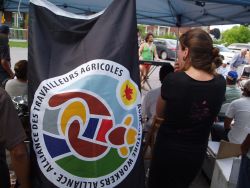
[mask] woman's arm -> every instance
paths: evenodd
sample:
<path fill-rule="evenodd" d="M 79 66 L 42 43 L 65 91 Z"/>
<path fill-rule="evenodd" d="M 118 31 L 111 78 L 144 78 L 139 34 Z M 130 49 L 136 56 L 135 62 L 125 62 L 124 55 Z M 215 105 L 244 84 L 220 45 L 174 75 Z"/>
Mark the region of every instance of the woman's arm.
<path fill-rule="evenodd" d="M 5 71 L 9 74 L 9 76 L 12 80 L 14 78 L 14 74 L 10 67 L 8 62 L 4 59 L 1 60 L 1 65 Z"/>
<path fill-rule="evenodd" d="M 15 171 L 18 181 L 20 184 L 20 188 L 29 188 L 31 187 L 30 182 L 30 162 L 28 157 L 28 153 L 25 145 L 23 141 L 22 143 L 18 144 L 13 148 L 10 150 L 11 162 Z"/>
<path fill-rule="evenodd" d="M 233 119 L 234 118 L 230 118 L 226 116 L 224 120 L 224 129 L 231 129 L 231 123 Z"/>
<path fill-rule="evenodd" d="M 159 117 L 164 119 L 165 118 L 164 115 L 164 110 L 166 106 L 166 101 L 164 99 L 163 100 L 161 96 L 159 96 L 157 102 L 156 109 L 156 113 L 157 117 Z"/>

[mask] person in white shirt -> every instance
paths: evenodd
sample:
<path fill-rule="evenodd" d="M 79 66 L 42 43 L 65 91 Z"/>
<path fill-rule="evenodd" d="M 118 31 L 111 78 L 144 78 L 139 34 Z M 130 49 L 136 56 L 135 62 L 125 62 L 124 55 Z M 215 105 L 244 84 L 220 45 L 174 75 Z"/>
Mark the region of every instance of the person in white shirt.
<path fill-rule="evenodd" d="M 15 75 L 15 79 L 8 80 L 5 86 L 5 89 L 7 92 L 11 97 L 20 96 L 27 96 L 27 81 L 27 62 L 28 64 L 27 60 L 21 60 L 17 62 L 14 67 Z"/>
<path fill-rule="evenodd" d="M 226 77 L 228 73 L 230 70 L 230 66 L 228 64 L 228 62 L 227 64 L 224 60 L 222 64 L 219 68 L 216 69 L 216 70 L 218 74 L 221 74 L 226 80 Z"/>
<path fill-rule="evenodd" d="M 226 113 L 225 112 L 224 126 L 220 126 L 220 124 L 216 124 L 212 127 L 211 132 L 213 142 L 214 141 L 220 141 L 221 139 L 226 140 L 233 143 L 240 144 L 242 143 L 245 138 L 247 134 L 247 130 L 250 129 L 250 80 L 248 80 L 245 84 L 243 88 L 243 90 L 242 97 L 231 102 L 228 107 Z M 234 123 L 232 123 L 233 121 L 234 119 Z"/>
<path fill-rule="evenodd" d="M 144 130 L 145 132 L 149 131 L 150 127 L 152 123 L 153 118 L 156 113 L 156 106 L 157 100 L 160 95 L 161 88 L 159 86 L 158 88 L 151 90 L 146 94 L 142 103 L 142 114 L 144 122 Z M 174 72 L 174 69 L 172 65 L 170 64 L 165 64 L 167 65 L 162 66 L 159 72 L 159 78 L 161 82 L 162 83 L 166 75 L 172 72 Z"/>
<path fill-rule="evenodd" d="M 247 135 L 247 130 L 250 129 L 250 80 L 248 80 L 245 84 L 243 88 L 243 97 L 239 99 L 235 100 L 231 103 L 230 104 L 226 112 L 226 116 L 224 122 L 224 128 L 227 129 L 231 129 L 228 133 L 228 138 L 230 142 L 240 144 L 243 142 Z M 231 124 L 234 119 L 233 127 Z"/>

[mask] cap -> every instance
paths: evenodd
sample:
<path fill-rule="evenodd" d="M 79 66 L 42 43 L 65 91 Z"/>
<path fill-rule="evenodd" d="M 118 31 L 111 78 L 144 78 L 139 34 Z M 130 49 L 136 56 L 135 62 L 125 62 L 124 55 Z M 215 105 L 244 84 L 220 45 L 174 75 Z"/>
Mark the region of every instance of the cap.
<path fill-rule="evenodd" d="M 0 33 L 7 34 L 9 34 L 9 26 L 5 25 L 0 25 Z"/>
<path fill-rule="evenodd" d="M 231 80 L 236 80 L 238 77 L 238 75 L 236 71 L 229 71 L 227 75 L 227 78 Z"/>

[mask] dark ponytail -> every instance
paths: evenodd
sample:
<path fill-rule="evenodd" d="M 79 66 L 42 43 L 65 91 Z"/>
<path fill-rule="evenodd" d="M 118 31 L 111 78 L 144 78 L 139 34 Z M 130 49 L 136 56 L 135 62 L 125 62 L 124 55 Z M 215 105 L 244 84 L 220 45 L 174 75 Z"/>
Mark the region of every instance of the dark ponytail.
<path fill-rule="evenodd" d="M 189 50 L 189 59 L 190 63 L 194 68 L 205 71 L 206 72 L 211 74 L 215 74 L 215 69 L 219 67 L 222 63 L 222 60 L 219 54 L 219 49 L 213 47 L 213 42 L 211 38 L 208 33 L 201 29 L 196 28 L 198 29 L 193 29 L 188 31 L 182 35 L 181 35 L 180 39 L 181 49 L 185 49 L 186 46 Z"/>

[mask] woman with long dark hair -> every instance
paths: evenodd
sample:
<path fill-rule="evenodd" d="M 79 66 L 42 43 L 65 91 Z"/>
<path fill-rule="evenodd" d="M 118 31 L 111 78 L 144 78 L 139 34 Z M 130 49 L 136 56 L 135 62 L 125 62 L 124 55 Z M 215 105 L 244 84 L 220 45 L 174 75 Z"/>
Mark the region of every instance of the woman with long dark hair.
<path fill-rule="evenodd" d="M 200 29 L 193 29 L 181 35 L 178 53 L 178 65 L 179 71 L 174 73 L 170 73 L 165 79 L 162 85 L 161 91 L 161 95 L 158 100 L 157 105 L 157 115 L 165 120 L 159 129 L 154 150 L 154 153 L 151 165 L 149 179 L 149 188 L 188 188 L 191 183 L 201 168 L 206 152 L 210 130 L 223 102 L 224 98 L 226 84 L 223 76 L 216 74 L 215 69 L 221 65 L 222 61 L 219 55 L 219 50 L 213 47 L 212 40 L 208 33 Z"/>
<path fill-rule="evenodd" d="M 159 59 L 158 56 L 156 49 L 156 47 L 153 43 L 154 38 L 152 33 L 148 33 L 145 38 L 145 42 L 140 45 L 139 52 L 139 60 L 153 61 L 154 59 L 158 60 Z M 150 67 L 150 65 L 148 64 L 141 64 L 139 65 L 140 71 L 140 75 L 142 87 L 143 87 L 145 82 L 147 78 Z"/>

